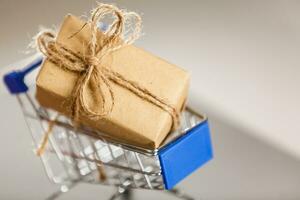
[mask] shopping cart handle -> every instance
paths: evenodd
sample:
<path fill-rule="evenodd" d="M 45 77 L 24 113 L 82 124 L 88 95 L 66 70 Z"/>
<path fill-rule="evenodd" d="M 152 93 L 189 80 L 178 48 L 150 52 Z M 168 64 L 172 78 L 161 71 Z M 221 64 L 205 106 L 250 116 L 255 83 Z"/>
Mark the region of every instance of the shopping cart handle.
<path fill-rule="evenodd" d="M 4 75 L 4 79 L 3 77 L 4 82 L 8 89 L 11 94 L 17 94 L 25 92 L 29 91 L 28 90 L 28 88 L 24 81 L 24 77 L 33 70 L 41 65 L 43 59 L 41 58 L 43 57 L 40 57 L 38 58 L 26 66 L 26 67 L 21 70 L 13 71 Z"/>

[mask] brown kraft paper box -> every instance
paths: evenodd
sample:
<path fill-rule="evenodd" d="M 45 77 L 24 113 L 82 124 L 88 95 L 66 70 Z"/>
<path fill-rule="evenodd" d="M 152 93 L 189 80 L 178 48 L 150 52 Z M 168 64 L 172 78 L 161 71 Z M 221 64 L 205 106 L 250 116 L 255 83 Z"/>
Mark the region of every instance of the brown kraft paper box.
<path fill-rule="evenodd" d="M 157 148 L 171 130 L 172 123 L 172 119 L 169 113 L 137 96 L 126 89 L 112 82 L 111 85 L 115 98 L 115 104 L 112 111 L 107 116 L 100 120 L 92 120 L 85 116 L 80 116 L 80 123 L 101 131 L 107 134 L 115 140 L 140 147 L 151 149 Z M 104 57 L 101 63 L 130 80 L 138 83 L 179 110 L 183 107 L 187 96 L 189 83 L 189 74 L 185 71 L 143 50 L 132 45 L 129 45 L 113 52 L 108 56 Z M 46 59 L 43 63 L 36 82 L 36 98 L 42 106 L 53 109 L 68 116 L 68 112 L 64 103 L 70 95 L 78 77 L 76 73 L 64 70 Z M 77 31 L 82 28 L 85 22 L 74 16 L 68 14 L 65 18 L 57 37 L 57 41 L 73 51 L 82 53 L 86 50 L 90 35 L 90 30 L 87 25 L 79 32 Z M 92 100 L 90 89 L 87 89 L 85 96 L 90 108 L 94 110 L 100 109 L 100 104 Z M 99 31 L 98 36 L 98 41 L 105 36 Z M 74 37 L 68 37 L 75 32 L 78 32 Z"/>

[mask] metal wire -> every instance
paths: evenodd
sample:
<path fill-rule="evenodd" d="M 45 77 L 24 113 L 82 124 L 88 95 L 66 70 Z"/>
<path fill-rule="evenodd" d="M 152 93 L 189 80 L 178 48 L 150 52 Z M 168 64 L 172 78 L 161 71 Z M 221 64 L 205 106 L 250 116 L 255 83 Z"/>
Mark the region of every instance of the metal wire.
<path fill-rule="evenodd" d="M 62 116 L 57 121 L 52 133 L 49 138 L 49 144 L 45 152 L 41 157 L 44 168 L 49 179 L 54 182 L 61 184 L 61 188 L 47 199 L 54 199 L 80 182 L 86 182 L 96 184 L 114 185 L 118 188 L 117 192 L 110 198 L 115 199 L 126 193 L 132 188 L 140 188 L 156 190 L 164 190 L 164 184 L 160 164 L 157 154 L 159 148 L 154 150 L 146 149 L 117 141 L 105 134 L 85 127 L 74 128 L 68 119 Z M 36 148 L 37 148 L 50 121 L 57 113 L 39 106 L 28 92 L 24 95 L 18 95 L 17 98 L 25 118 L 26 123 L 31 131 L 32 137 Z M 180 128 L 169 135 L 160 148 L 163 148 L 165 145 L 183 135 L 188 130 L 205 120 L 205 117 L 199 115 L 188 109 L 182 115 L 182 122 Z M 181 193 L 177 190 L 171 190 L 170 193 L 182 199 L 191 200 L 187 195 Z"/>

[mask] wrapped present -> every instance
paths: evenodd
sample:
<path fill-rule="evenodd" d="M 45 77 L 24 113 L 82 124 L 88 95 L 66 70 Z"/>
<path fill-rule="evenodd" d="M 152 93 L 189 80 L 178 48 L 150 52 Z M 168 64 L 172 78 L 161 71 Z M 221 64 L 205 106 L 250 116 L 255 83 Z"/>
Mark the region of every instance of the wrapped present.
<path fill-rule="evenodd" d="M 107 134 L 115 140 L 144 148 L 153 149 L 158 147 L 170 131 L 178 124 L 180 112 L 184 106 L 188 91 L 189 75 L 186 71 L 146 51 L 131 44 L 137 38 L 140 31 L 140 19 L 138 15 L 132 12 L 126 12 L 110 5 L 102 4 L 94 11 L 90 20 L 86 22 L 72 15 L 67 14 L 56 37 L 52 32 L 42 32 L 38 38 L 38 42 L 40 49 L 46 56 L 37 78 L 36 89 L 36 97 L 41 105 L 55 110 L 71 118 L 75 124 L 81 124 L 98 130 Z M 101 31 L 98 27 L 99 22 L 108 15 L 115 16 L 114 20 L 108 27 L 107 31 Z M 133 27 L 126 29 L 130 20 Z"/>

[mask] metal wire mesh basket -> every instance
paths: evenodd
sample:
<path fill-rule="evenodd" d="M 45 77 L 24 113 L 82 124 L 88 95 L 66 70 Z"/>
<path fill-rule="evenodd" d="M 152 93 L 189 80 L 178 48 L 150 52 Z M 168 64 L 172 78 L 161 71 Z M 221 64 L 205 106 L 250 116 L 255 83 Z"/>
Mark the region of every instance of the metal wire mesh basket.
<path fill-rule="evenodd" d="M 188 108 L 183 112 L 179 129 L 169 134 L 161 146 L 154 150 L 145 149 L 116 141 L 108 135 L 86 127 L 74 128 L 69 119 L 63 116 L 57 117 L 57 113 L 53 111 L 42 107 L 36 102 L 34 96 L 34 87 L 29 89 L 24 82 L 24 77 L 41 64 L 42 58 L 35 60 L 22 70 L 18 71 L 14 71 L 5 75 L 4 80 L 11 94 L 16 95 L 29 128 L 36 148 L 38 147 L 49 127 L 49 123 L 55 121 L 45 153 L 40 156 L 47 175 L 51 181 L 61 186 L 59 190 L 47 198 L 53 200 L 80 182 L 86 182 L 90 183 L 112 185 L 117 187 L 117 191 L 110 199 L 114 199 L 122 195 L 128 196 L 130 189 L 137 188 L 156 190 L 165 190 L 178 197 L 184 199 L 193 199 L 173 187 L 185 177 L 212 158 L 212 150 L 208 125 L 206 118 Z"/>

